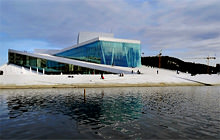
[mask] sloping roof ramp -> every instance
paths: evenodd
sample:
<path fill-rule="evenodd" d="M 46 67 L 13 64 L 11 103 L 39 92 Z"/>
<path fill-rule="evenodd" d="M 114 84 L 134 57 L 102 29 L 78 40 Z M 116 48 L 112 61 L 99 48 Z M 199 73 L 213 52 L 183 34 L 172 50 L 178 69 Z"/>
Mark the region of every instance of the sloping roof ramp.
<path fill-rule="evenodd" d="M 99 64 L 92 63 L 81 61 L 76 60 L 60 57 L 54 56 L 46 54 L 36 54 L 25 52 L 9 49 L 9 52 L 13 53 L 22 54 L 20 55 L 25 55 L 38 58 L 54 61 L 62 63 L 70 64 L 83 67 L 97 70 L 109 72 L 114 73 L 122 73 L 129 74 L 131 73 L 130 70 L 123 70 L 119 68 L 121 67 L 116 66 L 112 67 L 114 66 Z"/>

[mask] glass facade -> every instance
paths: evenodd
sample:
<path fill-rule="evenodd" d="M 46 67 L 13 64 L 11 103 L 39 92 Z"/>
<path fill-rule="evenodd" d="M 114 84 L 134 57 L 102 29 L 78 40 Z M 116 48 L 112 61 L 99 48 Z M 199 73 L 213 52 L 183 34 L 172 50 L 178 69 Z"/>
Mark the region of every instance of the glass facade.
<path fill-rule="evenodd" d="M 102 64 L 119 66 L 130 67 L 137 67 L 141 66 L 140 44 L 130 43 L 117 42 L 103 41 L 98 41 L 88 44 L 75 48 L 59 53 L 56 54 L 56 56 L 59 56 L 74 59 L 91 62 Z"/>
<path fill-rule="evenodd" d="M 45 74 L 62 74 L 60 73 L 67 74 L 93 74 L 110 73 L 108 72 L 107 72 L 91 69 L 83 67 L 77 66 L 70 64 L 61 63 L 54 61 L 44 59 L 30 56 L 20 54 L 16 53 L 9 52 L 8 56 L 9 64 L 13 64 L 21 66 L 28 68 L 32 67 L 32 70 L 37 70 L 37 68 L 39 72 L 43 72 L 43 68 L 45 72 Z"/>

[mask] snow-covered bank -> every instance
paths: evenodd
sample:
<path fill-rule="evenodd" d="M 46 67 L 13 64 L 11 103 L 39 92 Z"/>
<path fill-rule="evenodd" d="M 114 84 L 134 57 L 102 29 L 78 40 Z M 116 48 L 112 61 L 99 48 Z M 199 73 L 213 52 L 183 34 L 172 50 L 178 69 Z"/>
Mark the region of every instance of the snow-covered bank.
<path fill-rule="evenodd" d="M 139 68 L 134 68 L 131 70 L 135 71 L 139 70 L 142 74 L 126 74 L 122 77 L 119 76 L 119 74 L 105 74 L 102 80 L 100 75 L 41 75 L 27 69 L 11 65 L 7 65 L 0 68 L 0 69 L 4 71 L 4 75 L 0 75 L 0 88 L 16 88 L 21 87 L 25 88 L 25 87 L 29 88 L 40 87 L 95 87 L 118 86 L 159 86 L 192 85 L 220 85 L 220 75 L 215 74 L 211 75 L 200 75 L 192 76 L 186 73 L 181 73 L 177 74 L 177 72 L 163 69 L 152 68 L 143 66 Z M 16 71 L 16 73 L 12 72 L 9 71 Z M 158 74 L 156 73 L 158 69 Z"/>

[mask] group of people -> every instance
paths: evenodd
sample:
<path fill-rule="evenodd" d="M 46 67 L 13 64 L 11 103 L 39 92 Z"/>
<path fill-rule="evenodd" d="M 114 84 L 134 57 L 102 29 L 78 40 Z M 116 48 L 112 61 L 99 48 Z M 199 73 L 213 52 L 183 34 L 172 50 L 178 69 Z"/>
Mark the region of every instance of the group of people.
<path fill-rule="evenodd" d="M 122 77 L 125 75 L 122 73 L 121 72 L 119 76 Z"/>
<path fill-rule="evenodd" d="M 124 74 L 122 73 L 119 74 L 120 77 L 124 77 Z M 104 79 L 103 72 L 101 75 L 101 79 Z M 137 70 L 137 74 L 141 74 L 140 70 Z M 132 69 L 131 73 L 133 74 L 134 72 Z"/>
<path fill-rule="evenodd" d="M 138 69 L 137 74 L 141 74 L 141 73 Z M 134 72 L 132 69 L 131 73 L 133 74 Z"/>

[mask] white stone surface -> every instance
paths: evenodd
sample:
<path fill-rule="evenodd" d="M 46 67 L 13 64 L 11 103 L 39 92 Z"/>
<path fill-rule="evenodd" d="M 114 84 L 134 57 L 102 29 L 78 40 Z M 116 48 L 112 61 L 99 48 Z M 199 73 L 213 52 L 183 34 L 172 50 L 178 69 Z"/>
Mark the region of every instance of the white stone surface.
<path fill-rule="evenodd" d="M 9 65 L 6 64 L 0 67 L 0 71 L 1 70 L 4 72 L 3 75 L 3 76 L 8 75 L 35 75 L 38 73 L 35 71 L 31 71 L 33 70 L 22 67 L 11 64 Z"/>
<path fill-rule="evenodd" d="M 102 76 L 98 75 L 71 75 L 75 77 L 73 78 L 68 78 L 69 75 L 43 75 L 38 74 L 35 72 L 31 72 L 27 69 L 18 66 L 12 65 L 3 65 L 0 69 L 4 71 L 4 75 L 0 75 L 0 84 L 1 86 L 14 85 L 51 85 L 74 84 L 148 84 L 146 83 L 153 84 L 162 84 L 160 83 L 169 84 L 193 84 L 198 83 L 215 84 L 220 85 L 220 75 L 215 74 L 211 75 L 204 74 L 200 75 L 192 76 L 189 74 L 183 73 L 177 74 L 176 71 L 167 70 L 163 69 L 152 68 L 143 66 L 139 68 L 133 68 L 133 69 L 135 73 L 138 69 L 143 74 L 124 74 L 124 77 L 120 77 L 119 74 L 104 74 L 104 79 L 99 78 Z M 158 73 L 157 75 L 157 71 L 158 69 Z"/>

